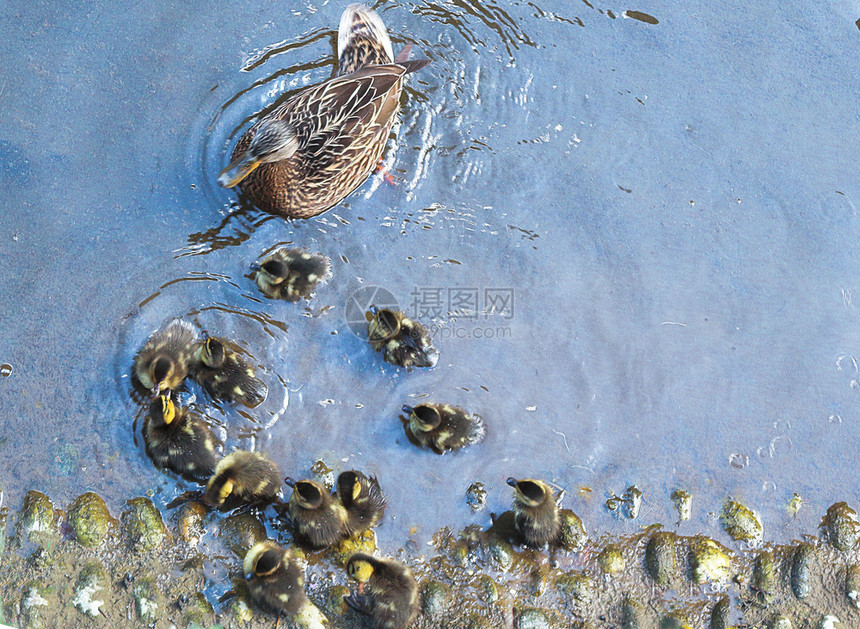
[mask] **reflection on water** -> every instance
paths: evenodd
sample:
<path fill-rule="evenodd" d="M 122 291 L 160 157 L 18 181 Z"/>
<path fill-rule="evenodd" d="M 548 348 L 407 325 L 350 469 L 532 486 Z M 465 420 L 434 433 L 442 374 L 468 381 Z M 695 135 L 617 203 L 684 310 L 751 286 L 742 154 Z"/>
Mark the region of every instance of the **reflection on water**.
<path fill-rule="evenodd" d="M 165 5 L 105 14 L 84 26 L 71 9 L 26 7 L 19 23 L 4 22 L 13 42 L 0 86 L 5 137 L 0 138 L 0 176 L 8 206 L 0 239 L 4 260 L 21 270 L 6 276 L 0 298 L 6 340 L 0 351 L 2 487 L 15 503 L 32 487 L 63 501 L 86 487 L 102 492 L 114 511 L 119 500 L 151 490 L 163 506 L 189 485 L 152 468 L 139 437 L 144 403 L 129 381 L 132 356 L 151 333 L 176 316 L 238 342 L 259 369 L 270 395 L 259 408 L 245 409 L 210 401 L 191 385 L 180 400 L 209 416 L 228 446 L 265 450 L 294 478 L 322 459 L 336 471 L 353 467 L 378 475 L 391 505 L 378 535 L 383 550 L 424 542 L 441 525 L 488 524 L 488 512 L 473 514 L 463 498 L 472 481 L 485 483 L 491 512 L 510 506 L 506 477 L 542 477 L 565 488 L 590 530 L 633 531 L 639 523 L 613 519 L 602 506 L 609 493 L 636 484 L 644 493 L 641 522 L 674 521 L 670 497 L 677 488 L 693 492 L 695 512 L 680 530 L 721 536 L 711 512 L 731 493 L 760 510 L 768 539 L 785 540 L 814 527 L 825 505 L 854 496 L 860 488 L 844 471 L 857 449 L 856 219 L 853 127 L 856 77 L 845 73 L 850 43 L 824 7 L 784 6 L 813 27 L 802 35 L 772 17 L 741 18 L 721 6 L 658 15 L 543 0 L 536 3 L 430 2 L 379 5 L 397 48 L 408 42 L 433 62 L 407 82 L 400 121 L 385 158 L 393 183 L 377 174 L 341 205 L 309 221 L 287 221 L 258 211 L 215 183 L 236 140 L 257 119 L 300 89 L 332 75 L 339 5 L 318 2 L 276 15 L 264 4 L 186 11 Z M 432 328 L 441 357 L 435 369 L 409 373 L 383 363 L 342 316 L 349 297 L 363 287 L 381 287 Z M 488 439 L 468 450 L 439 457 L 409 445 L 398 419 L 404 402 L 425 397 L 470 409 L 487 420 Z M 308 303 L 291 304 L 261 298 L 249 264 L 281 243 L 323 252 L 333 260 L 333 279 Z M 510 317 L 479 304 L 472 312 L 451 299 L 465 291 L 510 291 Z M 789 520 L 784 508 L 797 492 L 807 505 Z M 57 120 L 58 103 L 80 114 Z"/>

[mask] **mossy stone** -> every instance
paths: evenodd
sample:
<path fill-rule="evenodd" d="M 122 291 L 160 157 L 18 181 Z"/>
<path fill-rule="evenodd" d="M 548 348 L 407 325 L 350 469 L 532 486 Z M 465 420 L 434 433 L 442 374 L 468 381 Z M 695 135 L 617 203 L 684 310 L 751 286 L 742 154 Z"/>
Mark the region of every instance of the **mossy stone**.
<path fill-rule="evenodd" d="M 731 538 L 736 541 L 746 541 L 757 542 L 762 540 L 763 534 L 763 527 L 760 517 L 754 511 L 737 501 L 729 499 L 724 506 L 720 519 L 724 528 Z"/>
<path fill-rule="evenodd" d="M 829 507 L 822 521 L 820 526 L 825 536 L 833 547 L 840 551 L 847 552 L 853 550 L 857 544 L 860 533 L 860 523 L 858 523 L 857 513 L 843 501 Z"/>
<path fill-rule="evenodd" d="M 93 492 L 87 492 L 76 498 L 68 507 L 66 519 L 74 532 L 76 540 L 83 546 L 89 548 L 97 546 L 104 540 L 111 523 L 111 516 L 103 499 L 97 494 Z"/>
<path fill-rule="evenodd" d="M 581 519 L 572 511 L 566 509 L 562 509 L 559 513 L 561 520 L 561 528 L 559 538 L 559 543 L 565 550 L 579 550 L 587 543 L 588 537 Z"/>
<path fill-rule="evenodd" d="M 598 561 L 603 571 L 607 574 L 617 574 L 623 571 L 625 567 L 625 562 L 620 548 L 614 544 L 607 544 L 597 557 Z"/>
<path fill-rule="evenodd" d="M 122 530 L 132 550 L 145 552 L 156 548 L 163 540 L 167 532 L 160 513 L 150 499 L 145 497 L 140 497 L 127 501 L 128 508 L 122 513 Z"/>
<path fill-rule="evenodd" d="M 430 581 L 422 584 L 421 591 L 421 608 L 424 615 L 433 620 L 438 620 L 444 617 L 451 595 L 451 589 L 448 585 L 438 581 Z"/>
<path fill-rule="evenodd" d="M 556 588 L 565 600 L 569 603 L 575 605 L 584 605 L 589 603 L 593 597 L 594 589 L 593 583 L 590 577 L 582 573 L 572 572 L 558 577 L 556 581 Z"/>
<path fill-rule="evenodd" d="M 153 625 L 161 616 L 159 609 L 159 601 L 161 595 L 154 581 L 151 577 L 144 577 L 137 580 L 133 588 L 133 595 L 135 607 L 135 612 L 139 620 L 146 625 Z"/>
<path fill-rule="evenodd" d="M 214 617 L 214 611 L 213 607 L 202 592 L 197 592 L 189 597 L 184 608 L 182 613 L 183 621 L 186 625 L 203 625 L 208 626 Z"/>
<path fill-rule="evenodd" d="M 53 505 L 49 497 L 42 492 L 30 490 L 25 495 L 17 526 L 20 535 L 28 537 L 32 533 L 54 533 L 54 527 L 55 517 Z"/>
<path fill-rule="evenodd" d="M 331 550 L 331 555 L 339 565 L 345 566 L 351 556 L 357 552 L 371 554 L 377 549 L 376 535 L 372 528 L 356 536 L 344 540 Z"/>
<path fill-rule="evenodd" d="M 350 608 L 345 602 L 345 598 L 351 594 L 349 587 L 342 585 L 335 585 L 326 590 L 321 602 L 323 606 L 325 613 L 331 616 L 341 616 L 347 613 Z"/>
<path fill-rule="evenodd" d="M 264 525 L 257 517 L 249 513 L 236 513 L 227 517 L 220 523 L 219 532 L 222 543 L 238 557 L 243 560 L 249 549 L 257 543 L 267 538 L 267 533 Z"/>
<path fill-rule="evenodd" d="M 205 521 L 207 510 L 203 503 L 196 501 L 191 501 L 182 505 L 178 511 L 177 518 L 177 530 L 179 538 L 192 546 L 196 546 L 205 532 Z"/>
<path fill-rule="evenodd" d="M 481 573 L 472 584 L 477 593 L 479 599 L 485 603 L 490 604 L 497 602 L 499 599 L 499 592 L 497 584 L 490 576 Z"/>
<path fill-rule="evenodd" d="M 515 629 L 550 629 L 551 626 L 548 615 L 543 610 L 535 608 L 528 608 L 520 611 L 515 620 Z"/>
<path fill-rule="evenodd" d="M 86 615 L 93 617 L 97 617 L 102 613 L 100 608 L 105 604 L 104 600 L 95 598 L 96 593 L 105 589 L 108 582 L 107 573 L 103 565 L 98 562 L 91 562 L 86 564 L 79 574 L 74 589 L 75 595 L 72 602 L 77 609 Z"/>
<path fill-rule="evenodd" d="M 717 542 L 704 536 L 698 536 L 691 541 L 690 562 L 694 580 L 698 585 L 710 581 L 716 583 L 722 583 L 729 579 L 731 568 L 731 559 L 726 548 Z"/>

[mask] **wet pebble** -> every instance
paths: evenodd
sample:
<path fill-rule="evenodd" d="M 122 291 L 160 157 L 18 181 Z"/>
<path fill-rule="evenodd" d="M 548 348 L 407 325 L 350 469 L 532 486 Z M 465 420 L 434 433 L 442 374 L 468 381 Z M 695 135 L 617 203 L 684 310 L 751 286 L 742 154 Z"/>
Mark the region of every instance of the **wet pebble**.
<path fill-rule="evenodd" d="M 254 618 L 253 604 L 247 588 L 247 581 L 243 578 L 237 578 L 232 581 L 234 595 L 230 600 L 229 606 L 230 612 L 234 620 L 243 623 L 249 622 Z"/>
<path fill-rule="evenodd" d="M 760 517 L 754 511 L 737 501 L 730 499 L 725 504 L 720 519 L 724 528 L 731 538 L 737 541 L 745 541 L 758 542 L 762 540 L 763 534 L 763 529 Z"/>
<path fill-rule="evenodd" d="M 238 557 L 243 559 L 250 548 L 260 541 L 267 539 L 266 529 L 262 522 L 255 516 L 249 513 L 234 513 L 222 520 L 219 527 L 219 534 L 223 544 Z"/>
<path fill-rule="evenodd" d="M 856 564 L 848 565 L 846 579 L 846 594 L 853 607 L 860 609 L 860 565 Z"/>
<path fill-rule="evenodd" d="M 624 509 L 623 510 L 624 514 L 630 519 L 636 519 L 640 513 L 643 494 L 635 485 L 630 485 L 625 491 L 622 497 Z"/>
<path fill-rule="evenodd" d="M 104 500 L 94 492 L 87 492 L 76 498 L 68 507 L 66 521 L 74 532 L 76 540 L 83 546 L 88 548 L 95 547 L 103 541 L 109 529 L 112 519 Z"/>
<path fill-rule="evenodd" d="M 26 493 L 17 524 L 18 534 L 27 537 L 32 533 L 52 533 L 55 529 L 54 525 L 55 517 L 53 505 L 49 497 L 40 491 L 31 490 Z"/>
<path fill-rule="evenodd" d="M 184 504 L 179 508 L 177 516 L 177 530 L 179 538 L 192 546 L 196 546 L 205 532 L 205 519 L 207 511 L 206 507 L 200 501 L 191 501 Z"/>
<path fill-rule="evenodd" d="M 559 536 L 559 544 L 566 550 L 572 551 L 582 549 L 588 541 L 588 537 L 581 519 L 573 511 L 566 509 L 560 509 L 559 514 L 561 521 L 561 528 Z"/>
<path fill-rule="evenodd" d="M 482 482 L 473 482 L 468 488 L 466 492 L 466 502 L 470 507 L 472 512 L 475 513 L 482 511 L 487 505 L 487 492 Z"/>
<path fill-rule="evenodd" d="M 121 517 L 121 529 L 131 549 L 137 551 L 148 551 L 153 549 L 161 543 L 167 532 L 160 513 L 149 498 L 139 497 L 127 501 L 127 507 Z"/>
<path fill-rule="evenodd" d="M 520 611 L 515 622 L 515 629 L 550 629 L 550 624 L 548 616 L 543 610 L 532 608 L 528 608 Z"/>
<path fill-rule="evenodd" d="M 592 600 L 594 591 L 594 586 L 591 578 L 584 574 L 576 572 L 572 572 L 558 577 L 556 581 L 556 588 L 564 600 L 575 607 L 587 605 Z"/>
<path fill-rule="evenodd" d="M 691 541 L 690 556 L 690 561 L 694 582 L 700 584 L 710 581 L 717 584 L 727 581 L 730 575 L 731 567 L 731 559 L 726 548 L 717 542 L 704 536 L 698 536 Z"/>
<path fill-rule="evenodd" d="M 679 537 L 674 533 L 669 531 L 658 531 L 652 535 L 645 547 L 645 565 L 647 574 L 659 585 L 666 586 L 672 581 L 676 573 L 676 545 Z"/>
<path fill-rule="evenodd" d="M 792 591 L 799 600 L 807 597 L 811 590 L 811 564 L 814 553 L 814 549 L 812 545 L 807 543 L 801 543 L 796 548 L 793 554 L 790 573 L 790 583 Z"/>
<path fill-rule="evenodd" d="M 689 520 L 691 516 L 692 504 L 692 495 L 686 491 L 677 489 L 671 494 L 671 499 L 676 510 L 678 512 L 679 522 Z"/>
<path fill-rule="evenodd" d="M 330 616 L 340 616 L 348 613 L 349 607 L 344 599 L 351 594 L 349 587 L 342 585 L 335 585 L 326 591 L 321 601 L 325 613 Z"/>
<path fill-rule="evenodd" d="M 826 615 L 821 619 L 817 625 L 818 629 L 839 629 L 842 625 L 837 617 L 832 615 Z"/>
<path fill-rule="evenodd" d="M 488 575 L 483 574 L 478 576 L 473 585 L 480 600 L 487 604 L 493 604 L 499 600 L 499 591 L 496 582 Z"/>
<path fill-rule="evenodd" d="M 858 529 L 860 529 L 856 512 L 843 501 L 830 506 L 821 522 L 820 528 L 826 538 L 835 549 L 846 552 L 853 550 L 857 544 L 858 538 Z"/>
<path fill-rule="evenodd" d="M 430 581 L 424 583 L 421 588 L 421 611 L 427 618 L 435 622 L 443 622 L 446 615 L 446 610 L 451 597 L 451 586 L 438 581 Z"/>
<path fill-rule="evenodd" d="M 621 629 L 644 629 L 642 606 L 639 602 L 634 600 L 629 597 L 625 597 L 621 609 Z"/>
<path fill-rule="evenodd" d="M 210 626 L 211 622 L 214 618 L 214 611 L 213 607 L 202 592 L 197 592 L 186 598 L 181 599 L 180 604 L 183 621 L 186 626 Z"/>
<path fill-rule="evenodd" d="M 773 593 L 776 586 L 775 567 L 774 558 L 772 553 L 768 551 L 761 551 L 754 559 L 751 585 L 759 602 L 766 603 Z"/>
<path fill-rule="evenodd" d="M 320 459 L 313 463 L 310 468 L 311 479 L 316 481 L 322 484 L 329 489 L 333 487 L 335 482 L 335 475 L 333 469 L 328 466 L 324 461 Z"/>
<path fill-rule="evenodd" d="M 136 580 L 133 589 L 134 606 L 137 617 L 143 624 L 150 625 L 155 624 L 162 614 L 159 610 L 159 600 L 161 595 L 156 585 L 155 580 L 150 577 L 144 577 Z"/>
<path fill-rule="evenodd" d="M 513 564 L 513 548 L 509 542 L 496 538 L 489 542 L 487 549 L 491 563 L 495 569 L 505 572 L 509 571 Z"/>
<path fill-rule="evenodd" d="M 614 544 L 608 544 L 600 553 L 597 558 L 602 570 L 607 574 L 617 574 L 622 572 L 625 567 L 625 562 L 620 548 Z"/>
<path fill-rule="evenodd" d="M 730 604 L 729 597 L 723 594 L 712 609 L 710 616 L 709 629 L 729 629 L 729 622 Z"/>
<path fill-rule="evenodd" d="M 688 629 L 692 626 L 686 617 L 682 612 L 674 611 L 676 612 L 671 612 L 662 618 L 659 625 L 660 629 Z"/>
<path fill-rule="evenodd" d="M 96 593 L 105 589 L 109 582 L 107 573 L 104 567 L 98 562 L 90 562 L 84 566 L 77 578 L 74 589 L 73 606 L 86 615 L 97 618 L 101 613 L 101 607 L 105 604 L 104 600 L 95 598 Z"/>
<path fill-rule="evenodd" d="M 792 629 L 793 627 L 792 623 L 787 617 L 780 615 L 771 619 L 767 626 L 768 629 Z"/>

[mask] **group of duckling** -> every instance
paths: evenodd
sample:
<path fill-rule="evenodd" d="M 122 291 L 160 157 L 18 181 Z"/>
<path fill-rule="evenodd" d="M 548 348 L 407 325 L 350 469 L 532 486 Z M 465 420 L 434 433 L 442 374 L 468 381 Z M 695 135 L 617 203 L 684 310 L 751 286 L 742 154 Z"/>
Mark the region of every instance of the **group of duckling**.
<path fill-rule="evenodd" d="M 174 395 L 190 377 L 213 399 L 254 408 L 264 401 L 268 390 L 231 340 L 199 333 L 192 324 L 178 319 L 152 335 L 134 357 L 133 378 L 153 395 L 142 427 L 146 452 L 156 466 L 206 486 L 198 495 L 208 507 L 222 511 L 274 506 L 279 516 L 289 518 L 298 544 L 320 550 L 375 527 L 387 506 L 378 480 L 353 469 L 339 474 L 333 494 L 318 481 L 283 479 L 293 490 L 285 505 L 281 498 L 281 471 L 264 453 L 235 450 L 221 457 L 222 444 L 201 413 L 180 406 Z M 302 90 L 260 120 L 238 140 L 230 164 L 218 177 L 223 186 L 238 188 L 257 207 L 289 217 L 309 218 L 331 208 L 361 184 L 380 160 L 398 109 L 403 77 L 427 64 L 428 60 L 409 61 L 410 44 L 395 58 L 382 18 L 362 5 L 351 5 L 343 12 L 338 33 L 338 70 L 334 78 Z M 417 586 L 408 568 L 399 562 L 356 552 L 347 560 L 346 573 L 359 584 L 356 591 L 345 599 L 350 606 L 367 615 L 378 629 L 406 629 L 418 612 Z M 270 539 L 252 546 L 244 557 L 243 570 L 251 596 L 263 608 L 321 628 L 326 619 L 305 596 L 302 571 L 291 552 Z M 257 287 L 268 297 L 293 302 L 310 298 L 317 286 L 331 278 L 331 263 L 325 256 L 280 246 L 252 266 Z M 440 454 L 479 442 L 486 431 L 481 418 L 453 405 L 427 402 L 402 408 L 405 433 L 414 444 Z M 439 356 L 425 327 L 397 310 L 371 308 L 368 314 L 368 342 L 390 364 L 409 369 L 435 367 Z M 556 492 L 544 481 L 507 479 L 514 488 L 513 533 L 517 540 L 534 547 L 557 543 L 561 526 Z"/>

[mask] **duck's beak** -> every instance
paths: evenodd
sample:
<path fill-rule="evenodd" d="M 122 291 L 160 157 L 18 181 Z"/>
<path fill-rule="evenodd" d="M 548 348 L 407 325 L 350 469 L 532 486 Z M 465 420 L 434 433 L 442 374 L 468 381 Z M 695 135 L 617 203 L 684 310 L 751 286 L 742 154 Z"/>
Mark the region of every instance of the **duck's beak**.
<path fill-rule="evenodd" d="M 509 477 L 506 481 L 507 484 L 512 487 L 516 487 L 518 483 L 517 479 L 513 478 L 514 477 Z"/>
<path fill-rule="evenodd" d="M 261 267 L 260 263 L 255 262 L 250 265 L 250 267 L 251 271 L 258 272 L 260 271 Z"/>
<path fill-rule="evenodd" d="M 294 489 L 296 482 L 293 478 L 289 477 L 285 477 L 284 479 L 284 483 L 288 486 Z"/>
<path fill-rule="evenodd" d="M 250 156 L 246 153 L 235 160 L 219 174 L 218 183 L 224 187 L 230 188 L 237 185 L 262 163 L 260 159 Z"/>
<path fill-rule="evenodd" d="M 407 415 L 407 416 L 411 414 L 414 408 L 408 405 L 403 405 L 401 411 Z"/>

